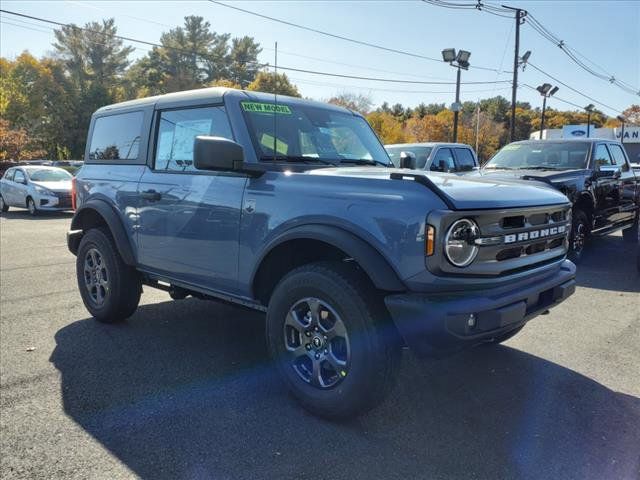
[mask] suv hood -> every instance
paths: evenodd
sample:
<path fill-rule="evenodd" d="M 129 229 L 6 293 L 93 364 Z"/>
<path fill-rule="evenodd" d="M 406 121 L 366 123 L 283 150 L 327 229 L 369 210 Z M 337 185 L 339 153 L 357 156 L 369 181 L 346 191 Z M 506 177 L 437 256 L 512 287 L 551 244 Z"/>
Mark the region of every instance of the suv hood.
<path fill-rule="evenodd" d="M 512 208 L 563 204 L 568 202 L 567 197 L 556 190 L 543 184 L 512 178 L 474 174 L 460 176 L 452 174 L 380 167 L 341 167 L 310 170 L 308 174 L 361 178 L 382 179 L 399 183 L 413 181 L 408 177 L 403 180 L 394 180 L 389 177 L 392 172 L 419 177 L 423 176 L 429 179 L 444 197 L 445 196 L 457 210 Z"/>

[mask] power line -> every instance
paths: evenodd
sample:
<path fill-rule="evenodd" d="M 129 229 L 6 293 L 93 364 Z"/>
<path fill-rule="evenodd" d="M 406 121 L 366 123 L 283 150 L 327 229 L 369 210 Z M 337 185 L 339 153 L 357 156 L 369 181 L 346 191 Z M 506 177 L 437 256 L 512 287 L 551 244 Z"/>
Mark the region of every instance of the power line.
<path fill-rule="evenodd" d="M 550 78 L 564 86 L 574 92 L 590 100 L 595 103 L 607 108 L 617 113 L 622 113 L 621 110 L 606 104 L 578 90 L 572 87 L 566 83 L 560 80 L 556 77 L 550 74 L 530 62 L 526 63 L 531 67 Z"/>
<path fill-rule="evenodd" d="M 560 48 L 571 61 L 590 74 L 602 80 L 606 81 L 628 93 L 640 96 L 640 88 L 639 88 L 617 78 L 603 67 L 589 59 L 575 49 L 571 47 L 548 29 L 527 10 L 520 9 L 528 14 L 525 22 L 536 32 L 549 42 Z M 512 16 L 503 14 L 510 10 L 503 7 L 495 7 L 491 5 L 484 4 L 479 0 L 473 3 L 463 3 L 440 0 L 421 0 L 425 3 L 445 8 L 473 10 L 474 9 L 505 18 L 513 18 Z M 601 71 L 599 72 L 590 67 L 587 63 Z"/>
<path fill-rule="evenodd" d="M 556 95 L 552 96 L 554 97 L 550 97 L 551 100 L 551 98 L 570 105 L 575 107 L 579 109 L 583 109 L 583 106 L 582 106 L 561 98 Z M 528 88 L 533 91 L 534 91 L 538 92 L 536 88 L 528 84 L 523 83 L 522 85 Z"/>
<path fill-rule="evenodd" d="M 425 60 L 441 63 L 442 59 L 402 50 L 392 48 L 381 45 L 363 41 L 314 28 L 288 21 L 266 15 L 260 13 L 224 3 L 217 0 L 208 0 L 210 3 L 238 11 L 264 19 L 307 31 L 359 45 L 377 49 L 388 52 Z M 500 72 L 497 69 L 480 66 L 472 66 L 476 69 L 496 72 Z"/>
<path fill-rule="evenodd" d="M 594 76 L 617 86 L 628 93 L 640 95 L 640 89 L 632 86 L 629 83 L 616 79 L 615 75 L 610 73 L 605 69 L 571 47 L 563 40 L 554 34 L 532 15 L 530 13 L 528 24 L 539 34 L 544 38 L 558 47 L 576 64 L 584 70 Z M 585 61 L 589 63 L 604 73 L 599 73 L 587 65 Z M 580 60 L 580 56 L 584 61 Z"/>
<path fill-rule="evenodd" d="M 117 38 L 126 41 L 176 51 L 183 54 L 192 56 L 195 55 L 207 59 L 212 57 L 201 52 L 191 51 L 167 46 L 157 43 L 119 35 L 106 33 L 74 25 L 10 11 L 0 9 L 1 13 L 13 15 L 55 25 L 62 27 L 74 28 L 80 30 L 102 35 L 106 37 Z M 281 70 L 325 76 L 379 82 L 399 84 L 432 85 L 454 85 L 456 82 L 406 80 L 376 77 L 369 77 L 343 74 L 298 68 L 278 65 Z M 474 85 L 508 83 L 510 81 L 475 81 L 463 82 L 463 84 Z M 269 63 L 247 62 L 247 64 L 260 68 L 269 67 Z"/>

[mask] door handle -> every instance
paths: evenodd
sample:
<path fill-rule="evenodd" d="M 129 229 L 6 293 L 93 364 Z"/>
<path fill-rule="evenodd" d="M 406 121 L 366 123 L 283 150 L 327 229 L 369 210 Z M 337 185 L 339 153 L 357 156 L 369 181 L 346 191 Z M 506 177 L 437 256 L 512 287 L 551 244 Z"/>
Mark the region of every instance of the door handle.
<path fill-rule="evenodd" d="M 159 201 L 162 197 L 161 193 L 158 192 L 152 189 L 145 191 L 141 192 L 140 196 L 144 199 L 150 201 Z"/>

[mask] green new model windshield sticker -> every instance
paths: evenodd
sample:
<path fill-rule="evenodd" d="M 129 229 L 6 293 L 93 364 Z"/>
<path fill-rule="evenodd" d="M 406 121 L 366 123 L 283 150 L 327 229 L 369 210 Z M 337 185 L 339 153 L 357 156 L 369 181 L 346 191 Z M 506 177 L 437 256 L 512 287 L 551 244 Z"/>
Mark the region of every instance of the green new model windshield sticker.
<path fill-rule="evenodd" d="M 513 145 L 508 145 L 504 147 L 503 148 L 504 151 L 508 151 L 517 150 L 522 146 L 517 144 L 511 144 Z"/>
<path fill-rule="evenodd" d="M 257 113 L 273 113 L 289 115 L 293 113 L 292 112 L 289 106 L 283 105 L 278 105 L 270 103 L 248 102 L 241 102 L 243 110 L 250 112 Z"/>

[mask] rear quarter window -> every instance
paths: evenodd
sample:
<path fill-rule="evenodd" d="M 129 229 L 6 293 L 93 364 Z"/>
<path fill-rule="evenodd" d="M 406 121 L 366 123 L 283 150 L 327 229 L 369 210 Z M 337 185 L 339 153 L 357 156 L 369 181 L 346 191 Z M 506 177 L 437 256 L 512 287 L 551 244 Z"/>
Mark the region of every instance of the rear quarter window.
<path fill-rule="evenodd" d="M 99 117 L 95 119 L 90 142 L 88 161 L 123 163 L 133 163 L 137 161 L 140 155 L 141 139 L 143 129 L 144 115 L 142 111 L 131 112 Z"/>

